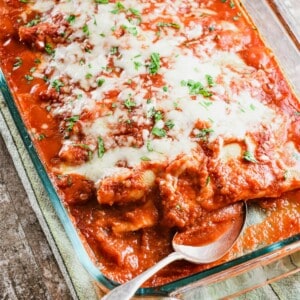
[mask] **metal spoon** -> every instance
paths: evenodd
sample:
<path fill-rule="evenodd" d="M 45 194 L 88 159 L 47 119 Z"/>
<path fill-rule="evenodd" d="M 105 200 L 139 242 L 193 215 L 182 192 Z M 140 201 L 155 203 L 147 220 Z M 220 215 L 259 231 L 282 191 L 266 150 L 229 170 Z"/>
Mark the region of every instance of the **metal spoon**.
<path fill-rule="evenodd" d="M 178 233 L 176 233 L 173 239 L 172 244 L 174 251 L 156 264 L 133 279 L 115 288 L 102 298 L 104 300 L 129 300 L 134 295 L 137 290 L 144 282 L 161 269 L 172 262 L 183 259 L 195 263 L 210 263 L 215 261 L 224 256 L 230 249 L 232 247 L 242 231 L 245 223 L 247 212 L 247 206 L 245 202 L 241 202 L 242 207 L 241 212 L 241 216 L 233 222 L 231 227 L 212 243 L 200 246 L 189 246 L 176 243 L 176 237 Z"/>

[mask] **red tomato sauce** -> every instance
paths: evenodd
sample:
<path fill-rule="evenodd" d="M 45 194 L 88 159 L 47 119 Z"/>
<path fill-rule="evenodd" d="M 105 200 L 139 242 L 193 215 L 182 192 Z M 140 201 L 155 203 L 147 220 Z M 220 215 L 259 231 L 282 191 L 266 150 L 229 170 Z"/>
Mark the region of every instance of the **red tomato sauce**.
<path fill-rule="evenodd" d="M 86 244 L 93 250 L 93 259 L 107 277 L 119 282 L 125 282 L 153 265 L 172 251 L 171 241 L 178 227 L 172 225 L 172 220 L 185 219 L 184 212 L 178 207 L 177 215 L 161 222 L 161 196 L 155 186 L 148 194 L 149 202 L 115 206 L 102 205 L 97 202 L 96 190 L 93 183 L 83 176 L 74 174 L 66 175 L 58 174 L 55 168 L 62 160 L 68 161 L 68 155 L 58 156 L 65 134 L 60 127 L 60 122 L 47 111 L 47 102 L 43 102 L 41 95 L 47 86 L 44 80 L 30 77 L 30 70 L 39 63 L 41 52 L 19 41 L 18 28 L 23 25 L 19 18 L 25 6 L 19 1 L 10 0 L 0 3 L 0 53 L 1 65 L 25 124 L 38 151 L 39 155 L 63 200 L 72 220 Z M 300 191 L 286 193 L 277 199 L 264 199 L 254 202 L 264 210 L 266 218 L 263 222 L 249 227 L 231 251 L 224 257 L 215 263 L 207 265 L 197 265 L 181 261 L 172 264 L 151 278 L 145 286 L 158 286 L 212 267 L 254 249 L 263 242 L 266 245 L 291 236 L 300 232 Z M 195 222 L 191 230 L 192 235 L 199 231 L 198 237 L 187 236 L 190 244 L 209 243 L 218 237 L 238 214 L 238 210 L 234 210 L 232 215 L 224 207 L 211 211 L 204 211 L 196 206 L 192 208 Z M 241 35 L 236 36 L 224 33 L 216 38 L 221 49 L 229 49 L 235 45 L 235 39 L 252 40 L 251 49 L 243 51 L 239 55 L 250 65 L 256 67 L 267 60 L 274 60 L 262 44 L 255 31 L 249 29 L 249 24 L 241 21 L 240 26 L 245 28 Z M 283 79 L 281 72 L 278 67 L 270 77 L 275 82 L 281 81 L 276 92 L 266 85 L 264 97 L 265 101 L 271 102 L 275 93 L 281 94 L 282 109 L 286 109 L 285 104 L 293 97 L 287 84 Z M 193 177 L 188 173 L 179 186 L 181 194 L 193 200 Z M 214 9 L 220 13 L 215 18 L 231 19 L 236 16 L 236 10 L 225 10 L 222 1 L 215 1 Z M 87 160 L 88 150 L 78 146 L 71 150 L 78 161 Z M 164 84 L 160 75 L 151 77 L 152 84 L 159 87 Z M 145 223 L 155 224 L 146 228 L 139 229 L 140 224 L 135 223 L 136 216 Z M 103 114 L 108 111 L 105 105 L 92 114 Z M 198 22 L 196 17 L 186 17 L 185 23 Z M 107 97 L 113 102 L 116 95 L 112 91 Z M 82 118 L 94 118 L 90 111 Z M 188 11 L 182 11 L 180 16 L 184 18 Z M 300 128 L 298 119 L 293 126 Z M 22 60 L 22 65 L 16 69 L 19 60 Z M 211 17 L 207 26 L 213 26 Z M 159 18 L 158 22 L 169 22 Z M 81 130 L 75 126 L 71 130 Z M 193 44 L 187 45 L 193 50 Z M 147 27 L 152 24 L 142 24 Z M 149 10 L 154 10 L 150 5 Z"/>

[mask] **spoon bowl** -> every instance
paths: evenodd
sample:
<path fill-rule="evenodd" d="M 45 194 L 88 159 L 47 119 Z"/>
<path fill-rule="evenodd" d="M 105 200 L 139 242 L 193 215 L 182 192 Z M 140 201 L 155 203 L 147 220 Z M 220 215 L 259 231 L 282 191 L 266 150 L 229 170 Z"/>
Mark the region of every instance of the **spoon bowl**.
<path fill-rule="evenodd" d="M 238 218 L 234 219 L 227 227 L 225 231 L 216 239 L 209 243 L 202 245 L 191 245 L 182 243 L 181 233 L 176 233 L 173 238 L 172 244 L 174 251 L 166 257 L 147 270 L 128 282 L 117 287 L 111 291 L 101 299 L 108 300 L 129 300 L 135 293 L 138 288 L 148 279 L 162 268 L 174 261 L 183 259 L 193 263 L 203 264 L 213 262 L 223 257 L 232 247 L 242 231 L 246 220 L 247 210 L 246 202 L 242 201 L 240 202 L 241 208 L 241 212 Z"/>

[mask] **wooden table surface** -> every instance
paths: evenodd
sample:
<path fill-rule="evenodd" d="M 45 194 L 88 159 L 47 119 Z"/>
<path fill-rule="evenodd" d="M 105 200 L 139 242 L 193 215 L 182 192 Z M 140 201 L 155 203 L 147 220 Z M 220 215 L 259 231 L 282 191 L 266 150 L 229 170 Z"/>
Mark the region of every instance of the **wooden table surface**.
<path fill-rule="evenodd" d="M 51 251 L 45 236 L 40 226 L 28 200 L 26 193 L 16 171 L 11 158 L 0 134 L 0 241 L 0 299 L 27 299 L 72 299 L 67 286 Z"/>
<path fill-rule="evenodd" d="M 0 240 L 0 299 L 56 299 L 72 299 L 70 292 L 48 244 L 47 240 L 30 205 L 25 191 L 14 167 L 12 160 L 0 134 Z M 300 0 L 286 0 L 286 9 L 285 14 L 290 14 L 298 24 L 300 23 Z M 269 286 L 273 291 L 270 299 L 286 299 L 281 295 L 277 295 L 273 287 Z M 285 278 L 277 283 L 284 288 L 286 283 Z M 290 278 L 297 283 L 297 278 L 299 278 L 299 274 L 295 274 Z M 251 296 L 245 296 L 245 299 L 251 299 Z M 297 37 L 299 30 L 294 32 Z"/>

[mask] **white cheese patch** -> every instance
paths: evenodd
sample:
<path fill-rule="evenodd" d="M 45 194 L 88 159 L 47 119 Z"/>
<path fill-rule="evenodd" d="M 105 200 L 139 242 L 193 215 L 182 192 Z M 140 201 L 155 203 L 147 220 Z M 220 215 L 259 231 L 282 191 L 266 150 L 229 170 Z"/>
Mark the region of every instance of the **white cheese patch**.
<path fill-rule="evenodd" d="M 261 89 L 262 81 L 251 74 L 256 70 L 249 66 L 235 53 L 218 50 L 213 36 L 204 36 L 205 28 L 193 21 L 184 27 L 184 23 L 177 12 L 191 5 L 195 14 L 215 15 L 216 13 L 196 1 L 169 1 L 155 2 L 154 12 L 142 14 L 152 4 L 148 1 L 124 0 L 119 8 L 117 3 L 97 4 L 93 1 L 77 1 L 61 1 L 54 6 L 54 1 L 37 1 L 33 7 L 42 12 L 48 12 L 42 18 L 51 23 L 54 16 L 61 14 L 66 19 L 71 15 L 76 16 L 70 26 L 73 31 L 66 42 L 56 46 L 54 55 L 46 58 L 46 63 L 39 66 L 38 73 L 49 72 L 51 84 L 56 80 L 63 80 L 67 92 L 61 95 L 60 102 L 53 105 L 52 113 L 62 118 L 74 115 L 80 116 L 83 112 L 92 111 L 93 118 L 80 120 L 84 134 L 95 141 L 101 136 L 104 142 L 105 152 L 102 158 L 98 158 L 96 151 L 92 154 L 92 159 L 86 163 L 79 166 L 61 166 L 61 172 L 82 174 L 96 182 L 117 172 L 123 172 L 125 168 L 115 166 L 121 161 L 125 161 L 128 167 L 138 167 L 145 160 L 164 162 L 172 160 L 182 153 L 189 154 L 200 145 L 197 132 L 199 124 L 205 123 L 208 130 L 207 142 L 213 143 L 219 140 L 246 140 L 249 133 L 258 131 L 265 124 L 274 124 L 273 131 L 279 126 L 281 119 L 272 109 L 260 101 L 259 94 L 254 91 Z M 222 21 L 218 26 L 222 29 L 238 33 L 239 28 L 230 22 Z M 238 157 L 239 152 L 237 147 L 227 148 L 223 155 L 226 159 Z M 160 27 L 157 23 L 160 15 L 173 22 Z M 151 68 L 159 75 L 160 81 L 150 72 Z M 70 140 L 66 140 L 63 147 L 70 146 Z M 193 84 L 202 86 L 202 90 L 192 87 Z M 101 104 L 105 105 L 106 113 L 102 111 Z M 137 126 L 136 130 L 132 130 L 131 126 Z M 189 42 L 196 43 L 190 47 Z"/>

